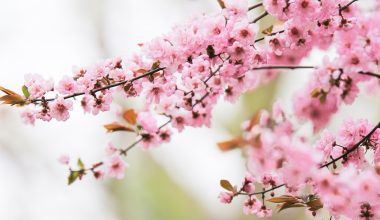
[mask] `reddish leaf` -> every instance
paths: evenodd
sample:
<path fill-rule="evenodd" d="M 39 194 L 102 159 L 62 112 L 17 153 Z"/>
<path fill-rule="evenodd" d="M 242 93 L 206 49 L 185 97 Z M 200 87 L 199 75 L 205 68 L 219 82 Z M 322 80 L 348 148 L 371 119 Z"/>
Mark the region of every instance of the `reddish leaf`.
<path fill-rule="evenodd" d="M 286 209 L 291 208 L 305 207 L 305 205 L 301 203 L 295 203 L 287 202 L 283 204 L 280 209 L 279 212 Z"/>
<path fill-rule="evenodd" d="M 229 191 L 234 192 L 235 190 L 231 183 L 227 180 L 221 180 L 220 183 L 221 187 L 223 187 L 225 189 Z"/>
<path fill-rule="evenodd" d="M 104 128 L 107 129 L 107 132 L 126 131 L 127 132 L 135 132 L 135 130 L 134 129 L 123 125 L 116 122 L 113 123 L 104 125 Z"/>
<path fill-rule="evenodd" d="M 17 105 L 19 105 L 20 106 L 25 104 L 26 102 L 24 98 L 20 95 L 10 90 L 0 86 L 0 91 L 5 92 L 3 93 L 7 94 L 1 97 L 0 98 L 0 102 L 2 102 L 2 104 Z"/>
<path fill-rule="evenodd" d="M 222 9 L 226 8 L 225 4 L 223 0 L 217 0 L 218 2 L 218 3 Z"/>
<path fill-rule="evenodd" d="M 298 202 L 298 199 L 292 196 L 288 195 L 282 195 L 284 196 L 276 197 L 266 200 L 273 203 L 294 203 Z"/>
<path fill-rule="evenodd" d="M 245 145 L 245 142 L 243 138 L 242 137 L 239 137 L 229 140 L 217 143 L 218 146 L 220 150 L 225 151 L 231 150 L 242 146 Z"/>
<path fill-rule="evenodd" d="M 129 109 L 127 110 L 123 113 L 123 117 L 129 124 L 134 125 L 136 124 L 137 114 L 133 109 Z"/>
<path fill-rule="evenodd" d="M 306 204 L 309 208 L 310 211 L 315 211 L 319 209 L 323 208 L 323 205 L 319 198 L 315 198 L 317 199 L 314 199 L 306 203 Z"/>

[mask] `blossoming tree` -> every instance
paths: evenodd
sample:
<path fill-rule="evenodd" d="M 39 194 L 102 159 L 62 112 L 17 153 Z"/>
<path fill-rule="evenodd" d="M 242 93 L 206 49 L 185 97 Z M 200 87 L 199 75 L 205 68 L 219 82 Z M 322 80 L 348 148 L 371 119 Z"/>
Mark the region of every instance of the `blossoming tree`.
<path fill-rule="evenodd" d="M 343 122 L 337 134 L 323 129 L 340 106 L 354 103 L 357 95 L 364 88 L 372 95 L 376 95 L 380 86 L 379 64 L 380 58 L 380 4 L 373 0 L 373 4 L 378 5 L 369 12 L 361 8 L 360 3 L 367 4 L 372 0 L 267 0 L 251 6 L 244 0 L 218 0 L 222 11 L 196 17 L 173 28 L 171 32 L 141 45 L 141 52 L 126 59 L 116 58 L 106 60 L 89 67 L 76 68 L 71 76 L 65 76 L 56 83 L 37 74 L 25 75 L 22 95 L 0 86 L 5 95 L 0 98 L 3 104 L 23 106 L 22 117 L 26 123 L 34 124 L 36 120 L 49 121 L 67 121 L 76 100 L 86 113 L 95 115 L 110 109 L 114 93 L 120 93 L 126 98 L 144 96 L 144 107 L 139 110 L 128 109 L 123 114 L 125 123 L 112 123 L 104 126 L 110 132 L 130 132 L 136 134 L 136 141 L 125 147 L 115 147 L 111 142 L 106 148 L 106 159 L 87 165 L 78 159 L 76 165 L 71 164 L 68 156 L 62 156 L 59 161 L 69 167 L 68 183 L 71 184 L 87 175 L 92 175 L 97 179 L 105 177 L 123 178 L 126 165 L 124 158 L 130 150 L 139 145 L 147 149 L 170 141 L 173 129 L 180 131 L 187 127 L 210 126 L 213 108 L 220 98 L 233 102 L 243 93 L 273 79 L 284 69 L 307 69 L 310 79 L 303 89 L 295 94 L 293 111 L 286 112 L 279 102 L 274 103 L 271 111 L 263 110 L 242 125 L 242 136 L 218 144 L 222 151 L 238 147 L 247 154 L 248 171 L 240 185 L 233 185 L 227 180 L 221 180 L 221 185 L 225 190 L 218 195 L 221 202 L 230 204 L 235 197 L 242 196 L 246 198 L 243 208 L 244 213 L 265 217 L 272 216 L 272 209 L 266 205 L 275 202 L 279 211 L 290 208 L 301 207 L 315 215 L 323 208 L 335 218 L 345 217 L 351 219 L 378 219 L 380 215 L 380 123 L 371 123 L 366 119 L 354 120 L 349 118 Z M 333 57 L 325 58 L 322 65 L 299 66 L 300 61 L 316 48 L 334 53 Z M 310 121 L 318 137 L 317 141 L 298 132 L 298 127 Z M 259 31 L 258 21 L 267 16 L 277 17 L 279 25 L 271 26 Z M 250 11 L 264 7 L 265 13 L 253 18 Z M 158 124 L 157 118 L 166 118 L 166 123 Z M 257 38 L 259 32 L 263 33 L 265 37 Z"/>

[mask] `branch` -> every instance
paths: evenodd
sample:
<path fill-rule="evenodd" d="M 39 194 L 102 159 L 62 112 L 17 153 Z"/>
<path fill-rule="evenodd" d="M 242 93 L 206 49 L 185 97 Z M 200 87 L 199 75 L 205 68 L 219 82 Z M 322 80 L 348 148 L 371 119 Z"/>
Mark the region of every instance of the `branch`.
<path fill-rule="evenodd" d="M 347 4 L 339 9 L 340 13 L 341 12 L 345 10 L 352 4 L 357 1 L 359 0 L 353 0 Z"/>
<path fill-rule="evenodd" d="M 153 74 L 160 71 L 165 69 L 165 67 L 161 67 L 149 71 L 143 74 L 128 80 L 125 80 L 114 83 L 100 88 L 94 89 L 89 92 L 90 94 L 94 94 L 100 91 L 106 90 L 111 88 L 119 86 L 125 84 L 129 82 L 131 83 L 137 80 Z M 49 99 L 35 99 L 31 100 L 32 103 L 53 101 L 57 98 L 53 98 Z M 71 95 L 64 96 L 63 98 L 66 99 L 72 98 L 86 94 L 83 92 L 79 92 L 81 93 L 75 93 Z"/>
<path fill-rule="evenodd" d="M 264 66 L 260 67 L 253 68 L 250 70 L 258 70 L 275 69 L 313 69 L 316 67 L 312 66 Z"/>
<path fill-rule="evenodd" d="M 286 31 L 284 30 L 280 30 L 282 31 L 278 31 L 267 35 L 266 36 L 273 36 L 280 33 L 284 33 Z M 255 40 L 255 43 L 259 42 L 265 39 L 265 36 L 260 38 L 259 38 Z"/>
<path fill-rule="evenodd" d="M 258 3 L 248 8 L 248 11 L 250 11 L 256 8 L 263 6 L 263 3 L 261 2 Z"/>
<path fill-rule="evenodd" d="M 367 72 L 359 71 L 358 73 L 363 75 L 367 75 L 375 77 L 380 79 L 380 75 L 378 74 L 373 73 L 371 72 Z"/>
<path fill-rule="evenodd" d="M 256 23 L 257 22 L 268 15 L 269 15 L 267 11 L 264 12 L 256 18 L 251 22 L 249 23 Z"/>
<path fill-rule="evenodd" d="M 373 133 L 379 128 L 380 128 L 380 121 L 370 132 L 357 143 L 345 153 L 338 157 L 333 159 L 333 160 L 320 166 L 320 168 L 328 167 L 329 165 L 333 164 L 341 159 L 346 157 L 351 153 L 358 149 L 366 140 L 370 138 Z"/>

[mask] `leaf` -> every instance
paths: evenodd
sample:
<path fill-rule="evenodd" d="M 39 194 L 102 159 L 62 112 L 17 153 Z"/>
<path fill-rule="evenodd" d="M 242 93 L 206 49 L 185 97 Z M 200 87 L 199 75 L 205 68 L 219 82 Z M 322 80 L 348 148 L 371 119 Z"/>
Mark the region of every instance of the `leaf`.
<path fill-rule="evenodd" d="M 307 206 L 311 208 L 308 209 L 311 211 L 315 211 L 319 209 L 323 208 L 323 205 L 319 198 L 315 199 L 314 199 L 306 203 Z"/>
<path fill-rule="evenodd" d="M 22 87 L 22 91 L 25 97 L 28 98 L 30 97 L 30 94 L 27 87 L 24 85 Z"/>
<path fill-rule="evenodd" d="M 156 69 L 160 67 L 160 61 L 158 60 L 156 61 L 152 64 L 151 70 L 152 70 Z"/>
<path fill-rule="evenodd" d="M 217 0 L 218 2 L 218 3 L 222 9 L 226 8 L 225 4 L 223 0 Z"/>
<path fill-rule="evenodd" d="M 318 97 L 321 93 L 321 89 L 319 88 L 315 88 L 311 91 L 310 95 L 314 98 Z"/>
<path fill-rule="evenodd" d="M 135 130 L 133 128 L 122 125 L 116 122 L 113 123 L 104 125 L 104 128 L 107 129 L 107 132 L 126 131 L 127 132 L 135 132 Z"/>
<path fill-rule="evenodd" d="M 5 88 L 0 86 L 0 91 L 1 91 L 7 94 L 8 95 L 17 95 L 17 93 Z"/>
<path fill-rule="evenodd" d="M 79 174 L 79 171 L 70 171 L 70 174 L 68 178 L 68 185 L 70 185 L 76 181 L 79 176 L 80 172 Z"/>
<path fill-rule="evenodd" d="M 273 25 L 270 26 L 262 31 L 262 32 L 264 35 L 268 35 L 272 34 L 273 29 Z"/>
<path fill-rule="evenodd" d="M 321 93 L 320 98 L 319 96 L 320 103 L 324 104 L 326 102 L 327 94 L 328 93 Z"/>
<path fill-rule="evenodd" d="M 245 142 L 243 138 L 241 137 L 236 137 L 238 138 L 233 138 L 233 139 L 217 143 L 218 146 L 221 151 L 226 151 L 234 149 L 242 146 L 245 145 Z"/>
<path fill-rule="evenodd" d="M 83 170 L 84 168 L 85 170 L 85 165 L 84 164 L 80 158 L 78 158 L 77 164 L 79 168 Z"/>
<path fill-rule="evenodd" d="M 294 203 L 298 202 L 298 199 L 292 196 L 286 195 L 282 195 L 284 196 L 276 197 L 266 200 L 273 203 L 285 203 L 289 202 Z"/>
<path fill-rule="evenodd" d="M 234 192 L 235 190 L 231 183 L 227 180 L 220 180 L 220 183 L 221 187 L 229 191 Z"/>
<path fill-rule="evenodd" d="M 18 105 L 20 106 L 25 104 L 26 102 L 22 96 L 18 94 L 17 93 L 5 88 L 0 86 L 0 91 L 5 92 L 3 93 L 7 94 L 1 97 L 0 98 L 1 104 Z"/>
<path fill-rule="evenodd" d="M 305 207 L 305 205 L 301 203 L 295 203 L 287 202 L 283 204 L 280 209 L 279 212 L 286 209 L 291 208 Z"/>
<path fill-rule="evenodd" d="M 130 109 L 126 110 L 123 114 L 123 117 L 129 124 L 134 125 L 136 124 L 137 114 L 134 110 L 135 109 Z"/>
<path fill-rule="evenodd" d="M 13 94 L 15 95 L 7 95 L 0 97 L 0 101 L 2 102 L 1 104 L 17 105 L 20 106 L 24 105 L 27 102 L 24 99 L 24 98 L 17 94 Z"/>

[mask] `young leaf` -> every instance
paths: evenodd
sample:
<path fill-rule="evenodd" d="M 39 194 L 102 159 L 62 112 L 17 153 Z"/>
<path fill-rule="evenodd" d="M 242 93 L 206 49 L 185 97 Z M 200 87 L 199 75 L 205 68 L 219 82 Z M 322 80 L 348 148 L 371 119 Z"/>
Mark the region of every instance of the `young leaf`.
<path fill-rule="evenodd" d="M 129 109 L 127 110 L 123 113 L 123 117 L 129 124 L 134 125 L 136 124 L 137 114 L 133 109 Z"/>
<path fill-rule="evenodd" d="M 273 29 L 273 25 L 271 25 L 271 26 L 263 30 L 262 32 L 264 35 L 268 35 L 272 34 Z"/>
<path fill-rule="evenodd" d="M 266 200 L 273 203 L 294 203 L 298 202 L 298 199 L 292 196 L 288 195 L 282 195 L 284 196 L 276 197 Z"/>
<path fill-rule="evenodd" d="M 291 208 L 305 207 L 305 205 L 301 203 L 297 203 L 287 202 L 283 204 L 280 209 L 279 212 L 286 209 Z"/>
<path fill-rule="evenodd" d="M 1 104 L 17 105 L 20 106 L 24 105 L 26 102 L 22 96 L 10 90 L 0 86 L 0 91 L 5 92 L 3 93 L 7 94 L 1 97 L 0 98 L 0 102 L 2 102 Z"/>
<path fill-rule="evenodd" d="M 127 132 L 135 132 L 135 130 L 133 128 L 122 125 L 116 122 L 113 123 L 104 125 L 104 127 L 107 131 L 108 132 L 124 131 Z"/>
<path fill-rule="evenodd" d="M 12 91 L 13 90 L 10 90 L 0 86 L 0 91 L 1 91 L 7 94 L 8 95 L 17 95 L 17 93 Z"/>
<path fill-rule="evenodd" d="M 234 149 L 240 147 L 242 147 L 245 143 L 244 139 L 241 137 L 236 137 L 238 138 L 233 138 L 233 139 L 217 143 L 218 146 L 221 151 L 226 151 Z"/>
<path fill-rule="evenodd" d="M 85 165 L 84 164 L 80 158 L 78 158 L 77 164 L 79 168 L 83 170 L 84 168 L 85 170 Z"/>
<path fill-rule="evenodd" d="M 158 60 L 156 61 L 152 64 L 151 70 L 152 70 L 156 69 L 160 67 L 160 61 Z"/>
<path fill-rule="evenodd" d="M 68 178 L 68 185 L 70 185 L 76 181 L 79 176 L 79 171 L 70 171 L 70 174 Z"/>
<path fill-rule="evenodd" d="M 318 97 L 321 93 L 321 89 L 320 88 L 316 88 L 312 90 L 310 94 L 313 98 L 314 98 Z"/>
<path fill-rule="evenodd" d="M 220 183 L 221 187 L 229 191 L 234 192 L 235 190 L 231 183 L 227 180 L 221 180 Z"/>
<path fill-rule="evenodd" d="M 319 209 L 323 208 L 323 205 L 319 198 L 315 198 L 317 199 L 314 199 L 306 203 L 306 204 L 309 208 L 310 211 L 315 211 Z"/>
<path fill-rule="evenodd" d="M 226 8 L 225 4 L 223 0 L 217 0 L 218 2 L 218 3 L 222 9 Z"/>
<path fill-rule="evenodd" d="M 22 87 L 22 91 L 25 97 L 25 98 L 29 98 L 30 96 L 30 94 L 27 87 L 24 85 Z"/>

